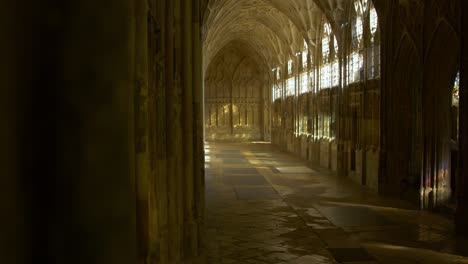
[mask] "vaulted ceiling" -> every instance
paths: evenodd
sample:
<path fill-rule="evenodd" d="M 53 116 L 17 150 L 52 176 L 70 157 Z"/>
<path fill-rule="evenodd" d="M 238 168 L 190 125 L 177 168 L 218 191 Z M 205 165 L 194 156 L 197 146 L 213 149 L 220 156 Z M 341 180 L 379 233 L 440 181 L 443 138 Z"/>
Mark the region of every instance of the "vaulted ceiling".
<path fill-rule="evenodd" d="M 222 48 L 234 41 L 241 43 L 243 47 L 249 48 L 256 52 L 262 63 L 269 67 L 274 67 L 303 48 L 304 39 L 310 47 L 316 45 L 316 40 L 320 31 L 323 20 L 326 19 L 331 22 L 341 20 L 346 9 L 352 1 L 348 0 L 212 0 L 208 2 L 204 18 L 203 36 L 204 44 L 204 68 L 205 70 L 213 58 Z"/>

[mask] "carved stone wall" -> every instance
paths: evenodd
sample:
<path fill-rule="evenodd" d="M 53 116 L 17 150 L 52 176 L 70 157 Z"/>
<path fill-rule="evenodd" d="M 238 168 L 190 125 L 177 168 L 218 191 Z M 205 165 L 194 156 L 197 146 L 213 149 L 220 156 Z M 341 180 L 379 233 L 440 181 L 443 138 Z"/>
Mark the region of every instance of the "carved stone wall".
<path fill-rule="evenodd" d="M 267 76 L 262 68 L 250 54 L 246 54 L 238 45 L 230 45 L 222 50 L 212 61 L 209 66 L 205 75 L 205 140 L 228 140 L 233 141 L 260 140 L 264 138 L 264 94 L 267 81 Z"/>
<path fill-rule="evenodd" d="M 325 48 L 329 51 L 324 54 L 322 45 L 310 45 L 289 58 L 293 65 L 291 73 L 288 71 L 287 60 L 283 61 L 279 70 L 281 74 L 275 78 L 276 97 L 273 106 L 273 131 L 272 142 L 285 150 L 293 152 L 332 170 L 337 171 L 342 176 L 350 177 L 359 183 L 368 186 L 377 191 L 377 185 L 380 150 L 380 64 L 380 30 L 370 31 L 370 13 L 363 14 L 364 27 L 360 47 L 354 47 L 352 38 L 353 30 L 350 26 L 355 17 L 354 6 L 350 4 L 345 11 L 349 13 L 349 17 L 342 17 L 348 20 L 347 26 L 337 26 L 336 22 L 323 15 L 321 19 L 323 26 L 329 25 L 333 28 L 331 36 L 321 29 L 312 41 L 322 44 L 325 38 L 331 45 Z M 354 52 L 361 55 L 361 65 L 359 71 L 348 69 Z M 335 62 L 336 67 L 328 78 L 324 78 L 331 69 L 326 67 Z M 304 85 L 303 74 L 310 74 L 308 86 Z M 294 91 L 287 87 L 288 82 L 293 79 L 295 84 Z M 304 58 L 304 50 L 309 54 Z M 368 10 L 372 7 L 369 3 Z"/>
<path fill-rule="evenodd" d="M 459 149 L 459 170 L 457 180 L 457 203 L 458 205 L 455 217 L 456 229 L 457 233 L 468 235 L 468 177 L 467 179 L 468 171 L 468 77 L 468 18 L 466 12 L 462 13 L 461 26 L 461 57 L 460 74 L 461 78 L 460 83 L 460 121 L 459 142 L 460 140 Z M 460 0 L 461 10 L 466 10 L 468 7 L 468 2 L 466 1 Z"/>
<path fill-rule="evenodd" d="M 460 10 L 458 1 L 375 1 L 381 15 L 382 45 L 382 114 L 381 145 L 384 152 L 381 166 L 379 184 L 380 192 L 410 199 L 416 203 L 420 201 L 423 208 L 434 208 L 448 203 L 452 196 L 450 170 L 451 158 L 450 125 L 451 92 L 459 63 L 460 23 Z"/>
<path fill-rule="evenodd" d="M 285 79 L 299 77 L 302 67 L 295 67 L 292 74 L 285 75 L 288 56 L 279 63 L 282 74 L 279 82 L 281 97 L 274 103 L 273 124 L 273 142 L 286 150 L 304 155 L 303 135 L 309 136 L 309 159 L 319 161 L 323 165 L 333 169 L 335 165 L 340 175 L 347 176 L 382 193 L 410 200 L 426 208 L 439 207 L 451 201 L 453 181 L 451 162 L 452 158 L 450 137 L 451 127 L 451 93 L 456 72 L 459 66 L 460 16 L 459 1 L 390 1 L 376 0 L 372 2 L 376 8 L 379 22 L 377 33 L 370 39 L 370 26 L 365 26 L 362 38 L 366 44 L 372 38 L 375 49 L 371 49 L 367 46 L 355 48 L 351 27 L 353 23 L 353 5 L 345 5 L 354 1 L 335 1 L 344 4 L 341 17 L 338 12 L 331 17 L 325 8 L 323 21 L 330 23 L 339 48 L 335 50 L 340 60 L 341 75 L 348 71 L 350 55 L 353 51 L 363 54 L 364 69 L 373 62 L 381 66 L 380 75 L 375 76 L 371 71 L 364 71 L 361 80 L 352 82 L 346 81 L 324 89 L 316 81 L 305 104 L 308 108 L 304 114 L 304 96 L 295 91 L 293 96 L 286 94 Z M 314 57 L 314 68 L 320 68 L 323 63 L 320 44 L 308 50 Z M 298 131 L 297 126 L 305 115 L 311 123 Z M 302 63 L 294 53 L 288 57 L 296 65 Z M 318 31 L 312 41 L 320 42 L 323 32 Z M 295 52 L 302 50 L 296 47 Z"/>

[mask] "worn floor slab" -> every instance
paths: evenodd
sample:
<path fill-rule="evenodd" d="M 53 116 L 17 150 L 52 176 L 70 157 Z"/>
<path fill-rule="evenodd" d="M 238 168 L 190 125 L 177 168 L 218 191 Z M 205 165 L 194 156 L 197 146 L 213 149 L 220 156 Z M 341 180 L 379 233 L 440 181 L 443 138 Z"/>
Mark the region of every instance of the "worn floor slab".
<path fill-rule="evenodd" d="M 230 263 L 281 263 L 298 264 L 351 263 L 468 263 L 468 240 L 454 236 L 452 220 L 439 215 L 420 211 L 412 205 L 380 196 L 348 179 L 339 178 L 333 173 L 320 167 L 315 167 L 289 154 L 277 150 L 269 144 L 235 143 L 211 143 L 207 146 L 206 183 L 206 213 L 207 219 L 209 263 L 215 264 Z"/>

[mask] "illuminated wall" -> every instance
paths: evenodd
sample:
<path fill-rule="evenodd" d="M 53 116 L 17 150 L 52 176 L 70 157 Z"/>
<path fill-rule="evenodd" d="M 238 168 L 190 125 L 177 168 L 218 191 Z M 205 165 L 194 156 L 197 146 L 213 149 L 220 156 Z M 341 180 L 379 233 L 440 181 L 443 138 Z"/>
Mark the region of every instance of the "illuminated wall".
<path fill-rule="evenodd" d="M 364 185 L 378 190 L 378 164 L 380 137 L 380 33 L 378 25 L 378 16 L 372 2 L 364 0 L 355 0 L 347 7 L 347 22 L 341 27 L 337 27 L 324 16 L 320 17 L 317 23 L 321 25 L 311 38 L 295 40 L 303 46 L 295 49 L 293 53 L 288 55 L 281 63 L 272 69 L 271 77 L 274 81 L 271 86 L 273 98 L 272 131 L 272 142 L 286 150 L 299 154 L 304 158 L 317 161 L 324 166 L 337 171 L 341 167 L 341 173 Z M 338 144 L 341 144 L 341 158 L 338 157 Z"/>
<path fill-rule="evenodd" d="M 264 138 L 265 131 L 264 106 L 264 87 L 268 77 L 251 54 L 246 54 L 240 47 L 240 45 L 230 45 L 219 53 L 212 61 L 208 67 L 205 77 L 205 140 L 227 140 L 231 141 L 260 140 Z"/>

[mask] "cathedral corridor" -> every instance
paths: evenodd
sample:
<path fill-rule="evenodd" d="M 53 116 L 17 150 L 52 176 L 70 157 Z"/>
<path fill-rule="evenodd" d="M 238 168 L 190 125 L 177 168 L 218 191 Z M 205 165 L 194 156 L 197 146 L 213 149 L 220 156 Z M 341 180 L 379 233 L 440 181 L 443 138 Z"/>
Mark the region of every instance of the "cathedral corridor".
<path fill-rule="evenodd" d="M 3 62 L 0 81 L 0 264 L 155 264 L 352 263 L 357 264 L 468 263 L 468 11 L 468 0 L 110 0 L 27 1 L 6 1 L 0 9 L 5 35 L 2 39 Z"/>
<path fill-rule="evenodd" d="M 246 143 L 210 143 L 205 144 L 206 158 L 206 219 L 208 254 L 208 263 L 218 264 L 225 263 L 312 263 L 316 264 L 331 263 L 468 263 L 468 252 L 465 246 L 468 241 L 460 238 L 456 239 L 452 236 L 453 221 L 442 216 L 420 210 L 404 201 L 381 197 L 372 191 L 317 165 L 308 163 L 289 154 L 278 150 L 270 144 L 264 142 Z"/>

